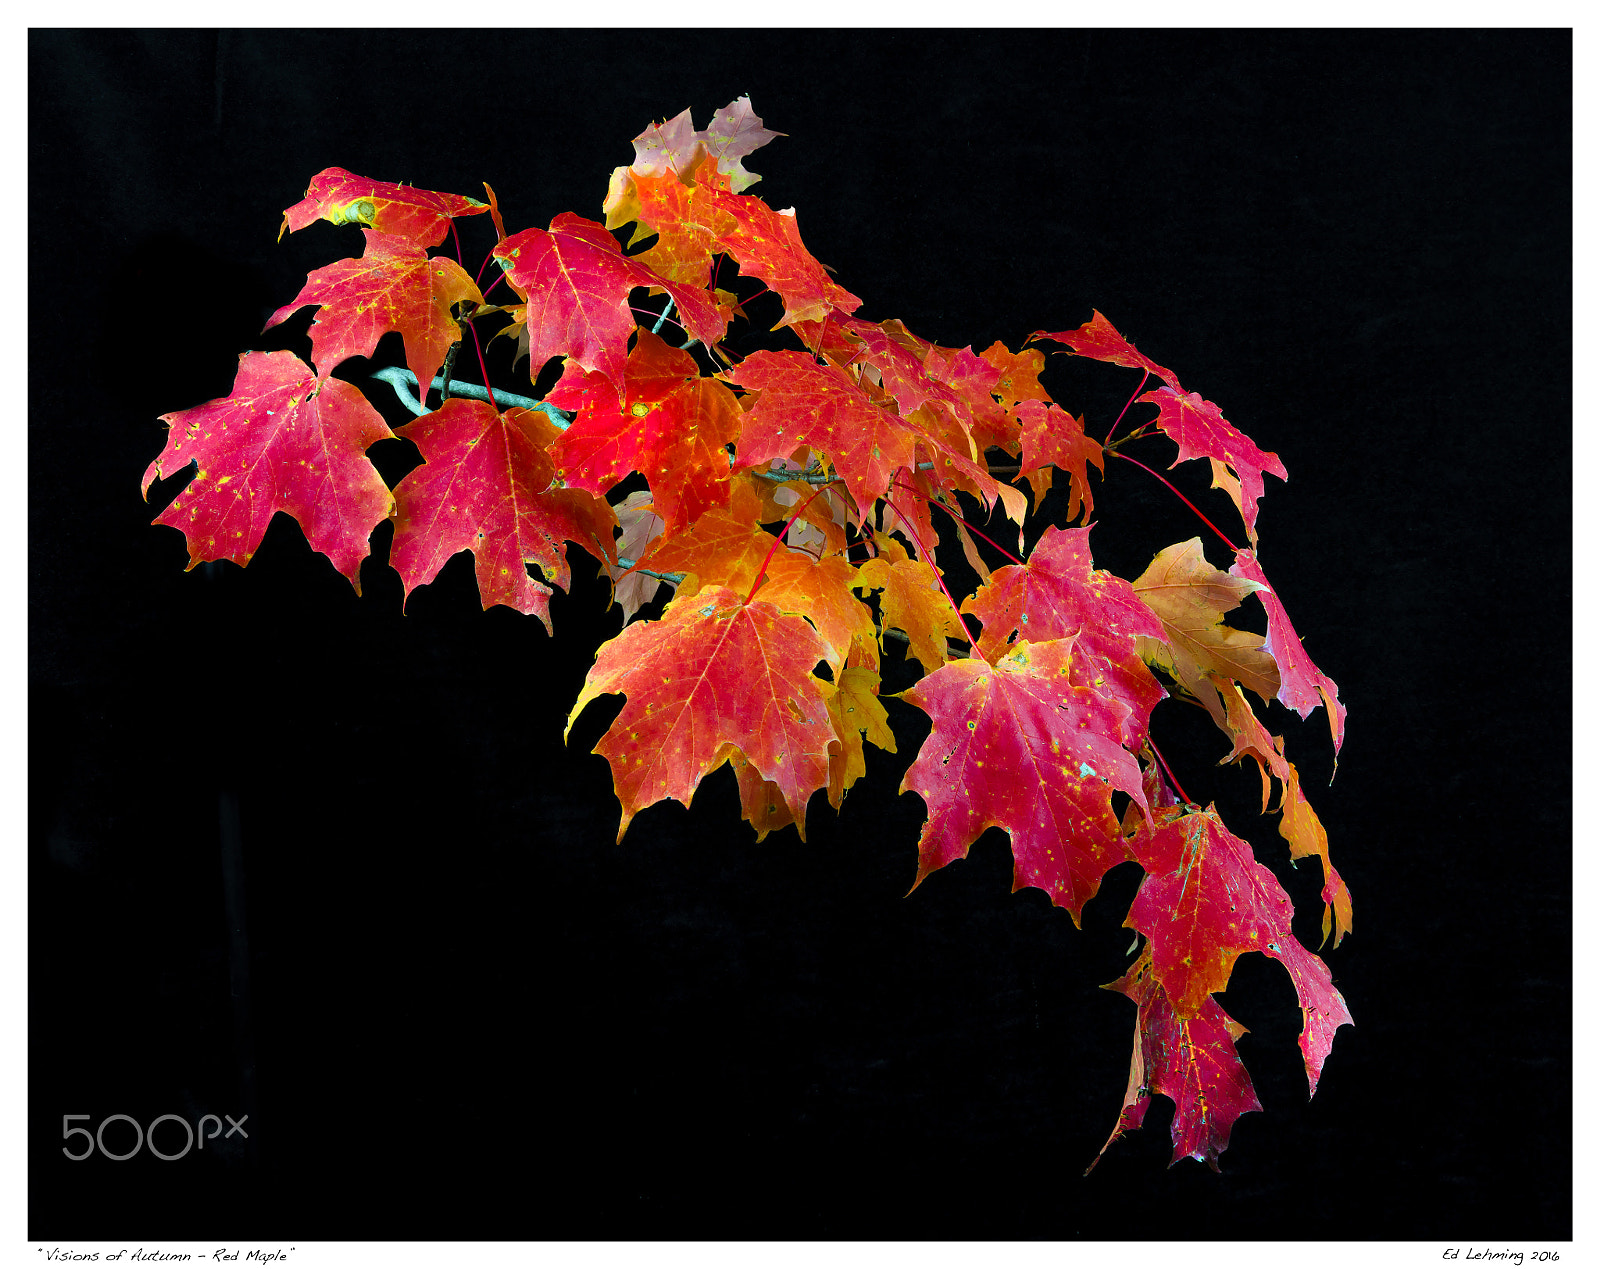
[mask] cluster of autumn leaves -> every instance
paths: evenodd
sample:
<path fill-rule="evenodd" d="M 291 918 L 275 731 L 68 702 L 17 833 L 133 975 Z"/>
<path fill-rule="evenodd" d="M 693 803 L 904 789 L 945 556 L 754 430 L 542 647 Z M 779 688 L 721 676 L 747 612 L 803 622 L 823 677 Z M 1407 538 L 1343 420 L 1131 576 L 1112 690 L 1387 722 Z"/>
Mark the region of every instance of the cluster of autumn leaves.
<path fill-rule="evenodd" d="M 1350 930 L 1350 899 L 1280 738 L 1269 735 L 1244 695 L 1327 711 L 1337 752 L 1345 720 L 1335 684 L 1310 661 L 1254 554 L 1263 474 L 1284 468 L 1096 314 L 1081 329 L 1030 336 L 1162 381 L 1139 399 L 1157 410 L 1131 437 L 1160 431 L 1179 445 L 1178 462 L 1204 457 L 1240 512 L 1249 542 L 1225 573 L 1207 562 L 1198 538 L 1166 548 L 1133 583 L 1094 568 L 1086 528 L 1047 528 L 1027 558 L 992 570 L 974 545 L 958 494 L 1022 528 L 1029 497 L 990 470 L 993 453 L 1040 498 L 1065 477 L 1070 521 L 1093 510 L 1088 471 L 1108 453 L 1040 387 L 1041 351 L 943 349 L 891 321 L 871 322 L 803 245 L 793 216 L 754 197 L 742 159 L 773 136 L 740 98 L 698 131 L 687 112 L 635 139 L 635 162 L 614 172 L 601 223 L 565 212 L 544 228 L 506 234 L 492 189 L 485 202 L 324 170 L 284 218 L 290 232 L 319 220 L 362 225 L 364 255 L 317 269 L 268 327 L 313 304 L 310 366 L 289 352 L 245 352 L 230 396 L 165 416 L 169 440 L 143 482 L 199 468 L 157 521 L 183 530 L 193 563 L 224 558 L 246 565 L 279 510 L 356 586 L 374 528 L 393 521 L 389 559 L 410 595 L 460 550 L 472 551 L 483 607 L 501 603 L 549 622 L 549 588 L 570 583 L 566 546 L 574 542 L 608 569 L 628 625 L 599 650 L 571 718 L 598 694 L 623 693 L 625 706 L 596 749 L 612 766 L 623 821 L 665 798 L 688 803 L 702 779 L 725 764 L 736 772 L 743 813 L 760 836 L 792 824 L 803 838 L 807 803 L 821 789 L 835 808 L 865 769 L 865 744 L 896 751 L 878 683 L 886 636 L 903 641 L 926 674 L 901 698 L 930 715 L 932 730 L 901 784 L 927 802 L 917 879 L 958 857 L 991 825 L 1009 833 L 1017 886 L 1038 886 L 1077 920 L 1109 867 L 1134 859 L 1147 873 L 1126 922 L 1146 938 L 1140 958 L 1114 987 L 1136 1001 L 1139 1018 L 1127 1096 L 1113 1139 L 1141 1122 L 1152 1091 L 1174 1099 L 1174 1154 L 1216 1161 L 1239 1114 L 1260 1108 L 1234 1044 L 1241 1030 L 1216 1001 L 1239 954 L 1258 950 L 1286 965 L 1305 1015 L 1301 1046 L 1312 1091 L 1347 1008 L 1323 962 L 1293 937 L 1288 895 L 1211 811 L 1183 804 L 1162 776 L 1148 721 L 1159 700 L 1180 693 L 1206 708 L 1232 744 L 1226 760 L 1254 759 L 1293 859 L 1317 856 L 1324 871 L 1325 941 Z M 494 313 L 534 370 L 560 357 L 562 376 L 539 409 L 451 397 L 399 429 L 424 460 L 390 490 L 364 454 L 394 433 L 358 390 L 330 372 L 396 330 L 418 383 L 429 385 L 469 322 Z M 717 284 L 729 263 L 779 297 L 790 346 L 734 359 L 722 341 L 745 301 Z M 492 215 L 502 302 L 437 247 L 463 215 Z M 933 558 L 940 526 L 954 537 L 983 581 L 958 606 Z M 1225 615 L 1252 594 L 1267 610 L 1266 637 L 1227 627 Z M 663 585 L 675 592 L 658 619 L 631 620 Z M 647 249 L 628 256 L 612 231 L 630 224 Z M 665 295 L 668 321 L 633 306 Z"/>

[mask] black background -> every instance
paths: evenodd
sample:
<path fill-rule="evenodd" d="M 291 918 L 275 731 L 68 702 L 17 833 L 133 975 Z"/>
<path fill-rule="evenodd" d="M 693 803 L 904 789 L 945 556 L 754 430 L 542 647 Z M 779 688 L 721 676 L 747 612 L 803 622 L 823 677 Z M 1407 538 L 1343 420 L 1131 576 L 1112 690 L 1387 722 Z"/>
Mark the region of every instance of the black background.
<path fill-rule="evenodd" d="M 1570 34 L 1557 32 L 39 32 L 30 35 L 30 1236 L 34 1238 L 912 1238 L 1549 1239 L 1571 1237 L 1570 545 Z M 955 347 L 1079 325 L 1097 308 L 1288 466 L 1261 504 L 1262 562 L 1351 715 L 1337 781 L 1325 724 L 1272 707 L 1355 898 L 1356 933 L 1327 958 L 1354 1014 L 1308 1104 L 1287 975 L 1247 956 L 1225 998 L 1266 1111 L 1240 1119 L 1220 1174 L 1170 1158 L 1165 1101 L 1085 1179 L 1123 1095 L 1134 1009 L 1099 986 L 1123 968 L 1132 867 L 1113 873 L 1079 931 L 1036 890 L 1011 895 L 1007 841 L 997 830 L 907 898 L 923 804 L 894 790 L 922 735 L 915 710 L 894 705 L 901 755 L 877 754 L 839 816 L 814 800 L 805 845 L 789 831 L 755 846 L 724 770 L 687 810 L 669 803 L 642 813 L 620 847 L 607 765 L 589 752 L 618 706 L 606 697 L 560 736 L 596 644 L 620 625 L 589 565 L 552 605 L 557 637 L 506 608 L 480 612 L 467 555 L 402 607 L 381 526 L 359 597 L 281 516 L 251 566 L 185 569 L 181 536 L 147 523 L 183 482 L 137 488 L 164 435 L 156 415 L 227 394 L 242 349 L 304 346 L 310 311 L 264 338 L 259 327 L 316 266 L 360 251 L 357 230 L 320 224 L 275 243 L 281 213 L 324 166 L 470 195 L 493 183 L 513 232 L 569 210 L 592 216 L 640 129 L 692 105 L 697 120 L 743 92 L 781 138 L 748 161 L 773 207 L 797 206 L 807 245 L 879 317 Z M 1192 797 L 1216 800 L 1316 922 L 1314 864 L 1296 873 L 1211 724 L 1163 706 L 1155 730 Z M 248 1114 L 251 1133 L 172 1163 L 62 1158 L 61 1116 Z M 1131 578 L 1159 547 L 1201 532 L 1215 564 L 1228 552 L 1149 477 L 1118 463 L 1097 497 L 1096 562 Z M 1138 377 L 1059 356 L 1046 382 L 1101 435 Z M 1195 463 L 1174 478 L 1226 529 L 1238 520 Z M 473 268 L 491 240 L 483 217 L 461 228 Z M 373 452 L 391 477 L 415 460 L 397 440 Z"/>

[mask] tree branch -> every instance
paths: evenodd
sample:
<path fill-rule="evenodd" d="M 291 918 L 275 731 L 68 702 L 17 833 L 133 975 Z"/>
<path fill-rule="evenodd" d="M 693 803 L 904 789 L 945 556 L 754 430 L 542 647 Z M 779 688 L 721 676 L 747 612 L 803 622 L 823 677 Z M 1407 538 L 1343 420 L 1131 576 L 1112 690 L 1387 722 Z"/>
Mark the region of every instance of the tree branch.
<path fill-rule="evenodd" d="M 372 374 L 372 378 L 386 383 L 394 389 L 399 400 L 414 414 L 419 416 L 431 411 L 415 397 L 416 378 L 410 371 L 397 367 L 389 367 Z M 542 410 L 558 429 L 564 430 L 571 425 L 572 416 L 548 403 L 496 389 L 493 400 L 502 408 L 518 407 Z M 452 379 L 450 386 L 451 395 L 488 402 L 491 398 L 487 390 L 480 385 Z M 431 389 L 443 390 L 444 385 L 443 376 L 436 376 L 430 385 Z"/>

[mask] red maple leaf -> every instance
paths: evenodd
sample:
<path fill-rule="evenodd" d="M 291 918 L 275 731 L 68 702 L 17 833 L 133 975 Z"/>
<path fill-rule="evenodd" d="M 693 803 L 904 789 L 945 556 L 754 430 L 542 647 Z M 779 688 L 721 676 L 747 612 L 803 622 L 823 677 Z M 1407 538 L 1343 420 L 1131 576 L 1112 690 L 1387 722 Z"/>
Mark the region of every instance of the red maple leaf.
<path fill-rule="evenodd" d="M 1287 473 L 1277 455 L 1263 450 L 1224 418 L 1218 406 L 1193 392 L 1185 394 L 1167 386 L 1139 396 L 1138 401 L 1155 404 L 1159 412 L 1155 424 L 1179 445 L 1179 455 L 1172 465 L 1203 456 L 1232 468 L 1233 478 L 1215 482 L 1228 492 L 1242 514 L 1250 540 L 1254 543 L 1257 504 L 1264 490 L 1262 472 L 1268 472 L 1285 481 Z"/>
<path fill-rule="evenodd" d="M 1016 640 L 1043 641 L 1076 636 L 1072 682 L 1128 706 L 1127 726 L 1116 738 L 1131 751 L 1143 747 L 1151 710 L 1166 695 L 1138 654 L 1138 638 L 1164 638 L 1164 627 L 1125 580 L 1093 567 L 1087 528 L 1065 529 L 1049 526 L 1036 544 L 1024 565 L 1004 565 L 961 606 L 983 624 L 978 653 L 993 659 Z"/>
<path fill-rule="evenodd" d="M 508 280 L 525 299 L 530 362 L 537 368 L 554 356 L 568 356 L 585 368 L 621 383 L 628 339 L 636 324 L 627 300 L 632 288 L 662 288 L 674 298 L 686 330 L 709 347 L 714 347 L 726 327 L 712 300 L 700 289 L 671 281 L 625 255 L 605 226 L 569 212 L 554 217 L 548 231 L 532 228 L 509 237 L 495 247 L 491 253 L 505 265 Z"/>
<path fill-rule="evenodd" d="M 693 357 L 642 328 L 626 361 L 621 393 L 613 381 L 569 362 L 561 380 L 547 396 L 547 402 L 577 415 L 550 447 L 556 477 L 566 485 L 603 495 L 634 471 L 646 475 L 656 509 L 673 534 L 712 508 L 728 505 L 730 467 L 725 447 L 738 438 L 741 416 L 737 399 L 724 383 L 702 376 Z"/>
<path fill-rule="evenodd" d="M 1225 990 L 1237 957 L 1247 951 L 1262 950 L 1292 919 L 1292 905 L 1274 876 L 1256 861 L 1249 845 L 1228 832 L 1214 812 L 1168 813 L 1157 820 L 1159 827 L 1135 840 L 1135 851 L 1147 874 L 1125 923 L 1150 938 L 1155 973 L 1181 1016 L 1195 1017 L 1207 995 Z"/>
<path fill-rule="evenodd" d="M 1015 454 L 1018 441 L 1018 422 L 997 398 L 1002 392 L 1001 385 L 1006 373 L 987 358 L 975 355 L 970 347 L 954 350 L 932 345 L 923 360 L 923 372 L 935 382 L 946 384 L 957 392 L 971 412 L 973 438 L 980 453 L 993 446 Z"/>
<path fill-rule="evenodd" d="M 1034 487 L 1034 499 L 1036 508 L 1053 484 L 1052 467 L 1058 467 L 1069 474 L 1069 500 L 1066 517 L 1069 521 L 1076 518 L 1080 507 L 1085 520 L 1093 513 L 1093 495 L 1089 484 L 1087 466 L 1091 463 L 1104 474 L 1104 452 L 1101 446 L 1086 436 L 1083 421 L 1052 403 L 1028 400 L 1018 403 L 1016 415 L 1021 424 L 1021 471 Z"/>
<path fill-rule="evenodd" d="M 937 669 L 900 695 L 932 717 L 932 730 L 900 787 L 921 794 L 930 811 L 919 842 L 918 884 L 932 871 L 966 854 L 970 845 L 991 825 L 1009 833 L 1015 862 L 1014 888 L 1037 885 L 1078 920 L 1106 870 L 1130 857 L 1110 802 L 1114 788 L 1144 804 L 1139 764 L 1115 739 L 1123 732 L 1128 708 L 1070 682 L 1073 639 L 1060 639 L 1038 644 L 1019 642 L 992 665 L 980 659 L 957 660 Z"/>
<path fill-rule="evenodd" d="M 403 236 L 421 247 L 437 246 L 444 238 L 451 218 L 488 212 L 488 205 L 471 198 L 374 180 L 331 166 L 313 177 L 302 201 L 285 210 L 279 238 L 286 230 L 294 233 L 320 218 L 334 224 L 359 223 L 383 233 Z"/>
<path fill-rule="evenodd" d="M 382 336 L 394 330 L 403 336 L 407 365 L 420 385 L 430 385 L 450 346 L 461 337 L 450 306 L 463 302 L 483 303 L 483 297 L 469 275 L 456 262 L 445 257 L 430 257 L 408 237 L 363 229 L 367 247 L 362 258 L 344 260 L 312 271 L 297 298 L 270 316 L 264 330 L 280 322 L 305 305 L 321 305 L 310 331 L 315 365 L 325 374 L 351 356 L 371 356 Z"/>
<path fill-rule="evenodd" d="M 1233 1125 L 1242 1114 L 1262 1109 L 1248 1074 L 1237 1053 L 1236 1041 L 1248 1032 L 1208 996 L 1197 1016 L 1185 1017 L 1176 1012 L 1165 989 L 1153 971 L 1148 949 L 1120 980 L 1105 986 L 1129 996 L 1139 1006 L 1129 1079 L 1120 1118 L 1100 1154 L 1121 1136 L 1142 1126 L 1151 1092 L 1166 1096 L 1176 1104 L 1170 1131 L 1174 1145 L 1173 1164 L 1183 1157 L 1196 1158 L 1217 1171 L 1217 1160 L 1228 1147 Z"/>
<path fill-rule="evenodd" d="M 717 245 L 738 263 L 741 273 L 759 278 L 782 299 L 785 311 L 781 325 L 820 320 L 834 310 L 852 314 L 862 301 L 833 281 L 801 241 L 794 210 L 775 211 L 755 195 L 728 193 L 702 182 L 695 197 L 732 220 L 732 228 L 718 234 Z"/>
<path fill-rule="evenodd" d="M 1256 862 L 1250 845 L 1227 831 L 1212 808 L 1202 812 L 1158 811 L 1155 829 L 1137 835 L 1132 848 L 1147 874 L 1124 923 L 1149 937 L 1152 969 L 1179 1017 L 1197 1017 L 1210 994 L 1226 989 L 1236 959 L 1247 951 L 1259 951 L 1286 965 L 1299 995 L 1304 1021 L 1301 1042 L 1309 1083 L 1314 1093 L 1335 1029 L 1352 1021 L 1324 963 L 1298 943 L 1291 931 L 1293 905 L 1272 872 Z"/>
<path fill-rule="evenodd" d="M 926 403 L 934 403 L 950 412 L 970 439 L 973 425 L 972 411 L 966 399 L 952 387 L 929 376 L 922 360 L 932 346 L 927 344 L 920 349 L 900 322 L 892 323 L 898 330 L 886 330 L 887 323 L 878 325 L 834 313 L 831 321 L 861 346 L 852 359 L 855 363 L 870 366 L 878 372 L 884 389 L 895 398 L 901 415 L 908 418 Z M 934 364 L 936 368 L 949 369 L 942 359 Z"/>
<path fill-rule="evenodd" d="M 802 447 L 814 448 L 830 458 L 860 508 L 868 508 L 888 489 L 894 470 L 912 465 L 918 430 L 875 402 L 843 373 L 800 352 L 761 350 L 747 357 L 730 375 L 739 386 L 761 394 L 743 417 L 737 451 L 739 467 L 755 467 L 788 457 Z"/>
<path fill-rule="evenodd" d="M 1277 664 L 1281 680 L 1277 699 L 1305 719 L 1320 704 L 1326 707 L 1336 757 L 1341 746 L 1347 709 L 1339 700 L 1337 683 L 1319 670 L 1306 653 L 1281 602 L 1263 574 L 1255 551 L 1239 551 L 1229 573 L 1258 584 L 1257 597 L 1266 609 L 1269 626 L 1264 645 Z"/>
<path fill-rule="evenodd" d="M 1320 860 L 1325 880 L 1322 896 L 1324 901 L 1323 934 L 1325 943 L 1331 935 L 1335 949 L 1352 927 L 1352 903 L 1348 889 L 1331 862 L 1326 831 L 1301 790 L 1296 766 L 1285 758 L 1283 738 L 1270 736 L 1257 718 L 1237 684 L 1216 682 L 1226 711 L 1222 727 L 1230 736 L 1234 746 L 1222 762 L 1241 761 L 1248 756 L 1258 763 L 1262 780 L 1262 814 L 1266 813 L 1271 794 L 1271 775 L 1282 782 L 1280 835 L 1289 843 L 1292 861 L 1315 855 Z"/>
<path fill-rule="evenodd" d="M 1138 368 L 1155 375 L 1179 392 L 1184 391 L 1174 373 L 1140 353 L 1108 320 L 1095 310 L 1091 320 L 1075 331 L 1034 332 L 1026 342 L 1031 343 L 1044 339 L 1066 344 L 1079 355 L 1130 368 Z"/>
<path fill-rule="evenodd" d="M 141 490 L 146 495 L 155 477 L 170 477 L 192 462 L 199 464 L 195 477 L 153 522 L 179 528 L 188 540 L 190 570 L 202 560 L 228 559 L 244 567 L 258 548 L 273 516 L 281 510 L 299 522 L 312 548 L 324 553 L 360 593 L 359 572 L 372 530 L 388 516 L 393 502 L 387 486 L 363 453 L 373 444 L 394 434 L 357 388 L 339 380 L 323 378 L 288 351 L 242 353 L 230 396 L 160 417 L 170 428 L 166 445 L 144 474 Z"/>
<path fill-rule="evenodd" d="M 591 699 L 603 693 L 625 693 L 628 701 L 593 751 L 608 758 L 622 809 L 619 843 L 637 811 L 669 797 L 688 806 L 701 779 L 727 759 L 727 745 L 739 749 L 762 779 L 776 785 L 804 840 L 804 811 L 811 793 L 828 783 L 830 744 L 838 743 L 826 709 L 829 686 L 810 672 L 829 650 L 805 619 L 758 599 L 749 601 L 726 587 L 708 586 L 694 595 L 675 598 L 659 621 L 636 622 L 601 647 L 569 717 L 567 729 Z"/>
<path fill-rule="evenodd" d="M 615 517 L 604 501 L 579 490 L 549 489 L 554 469 L 544 447 L 556 430 L 541 410 L 515 409 L 501 414 L 486 402 L 454 398 L 401 428 L 399 433 L 417 445 L 426 461 L 394 487 L 396 531 L 389 559 L 401 576 L 407 598 L 417 586 L 430 583 L 454 553 L 471 549 L 483 608 L 501 604 L 538 616 L 549 630 L 549 587 L 530 577 L 525 564 L 534 562 L 552 584 L 565 589 L 570 581 L 564 543 L 574 541 L 604 562 L 612 542 Z"/>

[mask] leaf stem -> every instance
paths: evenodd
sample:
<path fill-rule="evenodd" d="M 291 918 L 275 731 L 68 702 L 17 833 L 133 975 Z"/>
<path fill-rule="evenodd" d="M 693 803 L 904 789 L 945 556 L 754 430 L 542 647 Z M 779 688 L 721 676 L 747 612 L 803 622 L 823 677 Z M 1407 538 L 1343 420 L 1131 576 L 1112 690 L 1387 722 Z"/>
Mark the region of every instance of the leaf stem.
<path fill-rule="evenodd" d="M 652 333 L 658 332 L 661 325 L 664 321 L 671 320 L 674 325 L 678 325 L 681 331 L 686 334 L 688 333 L 681 323 L 674 318 L 668 316 L 672 306 L 669 298 L 669 303 L 666 310 L 659 316 L 649 310 L 629 306 L 631 312 L 643 317 L 658 317 L 656 324 L 652 329 Z"/>
<path fill-rule="evenodd" d="M 479 362 L 489 403 L 498 412 L 500 408 L 496 401 L 490 379 L 482 345 L 475 327 L 469 314 L 464 320 L 466 325 L 471 331 L 474 345 Z"/>
<path fill-rule="evenodd" d="M 777 548 L 783 541 L 789 529 L 814 499 L 823 492 L 825 486 L 816 489 L 797 509 L 790 517 L 773 541 L 750 589 L 743 601 L 748 604 L 765 579 L 766 569 Z"/>
<path fill-rule="evenodd" d="M 941 501 L 927 497 L 919 491 L 896 480 L 895 487 L 910 493 L 932 506 L 938 507 L 954 520 L 988 543 L 1018 566 L 1026 563 L 961 516 L 957 515 Z"/>
<path fill-rule="evenodd" d="M 1107 433 L 1102 446 L 1109 444 L 1112 436 L 1127 410 L 1138 396 L 1149 377 L 1149 371 L 1145 370 L 1139 383 Z"/>
<path fill-rule="evenodd" d="M 1174 775 L 1170 766 L 1151 738 L 1147 736 L 1146 742 L 1164 770 L 1167 777 L 1180 797 L 1186 805 L 1194 805 Z"/>
<path fill-rule="evenodd" d="M 1120 451 L 1111 450 L 1114 455 L 1132 463 L 1154 476 L 1164 484 L 1181 500 L 1237 554 L 1240 549 L 1219 529 L 1184 495 L 1164 477 L 1143 463 Z"/>

